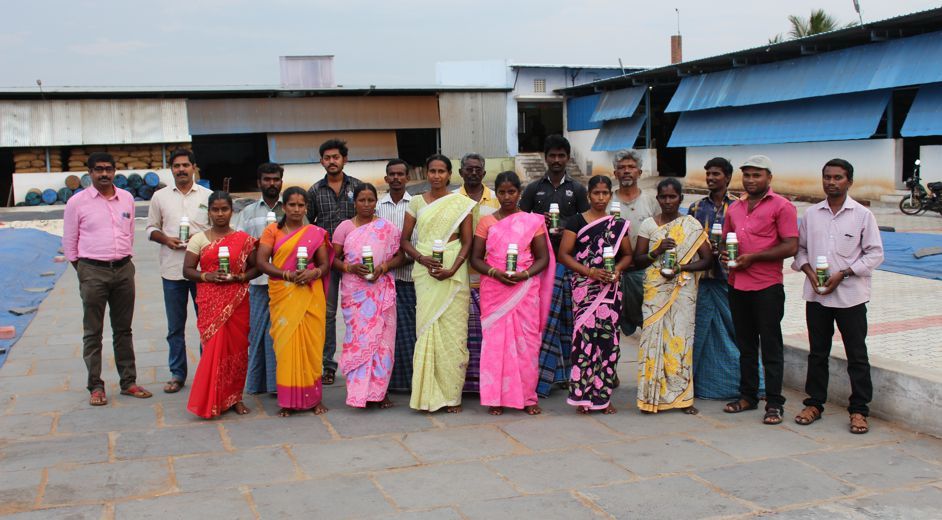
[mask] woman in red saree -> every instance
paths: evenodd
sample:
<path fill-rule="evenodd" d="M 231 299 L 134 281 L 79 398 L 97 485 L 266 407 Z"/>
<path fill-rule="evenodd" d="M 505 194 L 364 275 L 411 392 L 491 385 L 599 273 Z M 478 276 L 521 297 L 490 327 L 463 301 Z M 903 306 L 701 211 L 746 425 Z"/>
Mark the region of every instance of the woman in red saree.
<path fill-rule="evenodd" d="M 184 278 L 197 282 L 196 303 L 200 310 L 197 323 L 203 350 L 189 396 L 188 410 L 202 418 L 216 417 L 232 407 L 240 416 L 249 413 L 242 400 L 248 360 L 247 356 L 249 325 L 248 281 L 260 273 L 254 264 L 255 239 L 241 231 L 235 231 L 229 227 L 233 209 L 231 198 L 227 192 L 216 191 L 209 198 L 209 218 L 212 228 L 193 236 L 188 242 L 183 271 Z M 221 252 L 228 252 L 228 269 L 221 265 Z"/>
<path fill-rule="evenodd" d="M 509 171 L 497 175 L 495 187 L 500 209 L 496 212 L 482 217 L 475 233 L 470 260 L 472 268 L 482 273 L 480 293 L 483 338 L 480 367 L 480 404 L 490 407 L 489 414 L 501 415 L 504 407 L 522 409 L 529 415 L 541 414 L 536 390 L 539 377 L 539 357 L 542 333 L 548 316 L 555 271 L 555 261 L 542 215 L 523 212 L 518 207 L 521 183 L 515 172 Z M 516 244 L 519 252 L 514 272 L 506 271 L 509 244 Z"/>

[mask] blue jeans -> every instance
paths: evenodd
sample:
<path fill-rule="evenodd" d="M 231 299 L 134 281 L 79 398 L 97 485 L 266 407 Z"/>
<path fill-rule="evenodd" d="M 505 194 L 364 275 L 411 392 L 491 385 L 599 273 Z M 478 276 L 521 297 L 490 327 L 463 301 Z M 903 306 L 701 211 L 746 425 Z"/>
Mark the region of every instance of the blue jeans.
<path fill-rule="evenodd" d="M 192 298 L 196 309 L 196 283 L 186 280 L 172 280 L 162 279 L 165 306 L 168 328 L 167 340 L 169 347 L 169 354 L 168 365 L 173 379 L 184 383 L 187 379 L 187 363 L 185 337 L 185 331 L 187 315 L 188 296 Z"/>

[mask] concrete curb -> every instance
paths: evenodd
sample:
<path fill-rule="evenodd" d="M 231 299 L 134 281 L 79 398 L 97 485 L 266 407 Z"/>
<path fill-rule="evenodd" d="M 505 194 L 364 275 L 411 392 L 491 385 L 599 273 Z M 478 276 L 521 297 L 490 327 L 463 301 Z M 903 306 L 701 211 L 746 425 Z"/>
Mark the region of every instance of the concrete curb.
<path fill-rule="evenodd" d="M 933 412 L 942 398 L 942 375 L 927 371 L 921 371 L 915 366 L 871 355 L 870 359 L 874 398 L 870 406 L 872 416 L 902 424 L 919 432 L 942 438 L 942 416 Z M 830 372 L 828 398 L 830 402 L 846 406 L 851 391 L 847 371 L 847 363 L 841 346 L 837 344 L 832 352 L 829 366 Z M 784 354 L 785 367 L 784 382 L 786 386 L 803 392 L 807 368 L 808 344 L 793 342 L 785 345 Z"/>

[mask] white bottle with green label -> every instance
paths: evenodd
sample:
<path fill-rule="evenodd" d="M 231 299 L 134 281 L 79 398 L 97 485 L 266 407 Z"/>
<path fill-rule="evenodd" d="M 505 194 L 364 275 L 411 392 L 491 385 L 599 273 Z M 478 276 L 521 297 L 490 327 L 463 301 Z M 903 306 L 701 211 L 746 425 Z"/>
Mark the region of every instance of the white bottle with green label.
<path fill-rule="evenodd" d="M 276 213 L 272 211 L 268 211 L 266 215 L 266 224 L 269 225 L 275 223 L 277 219 Z"/>
<path fill-rule="evenodd" d="M 550 230 L 555 233 L 558 229 L 560 225 L 560 211 L 558 203 L 551 203 L 549 208 L 550 224 Z"/>
<path fill-rule="evenodd" d="M 374 276 L 374 266 L 373 253 L 370 245 L 364 245 L 361 250 L 361 254 L 362 260 L 363 265 L 367 267 L 369 273 L 364 277 L 368 280 L 372 280 Z"/>
<path fill-rule="evenodd" d="M 219 265 L 219 269 L 221 272 L 229 274 L 230 272 L 230 252 L 227 246 L 220 246 L 218 251 Z"/>
<path fill-rule="evenodd" d="M 443 240 L 434 240 L 432 248 L 432 258 L 438 262 L 443 264 L 443 259 L 444 255 L 445 245 Z"/>
<path fill-rule="evenodd" d="M 619 202 L 615 201 L 610 204 L 609 213 L 616 219 L 621 218 L 621 207 Z"/>
<path fill-rule="evenodd" d="M 714 223 L 711 228 L 710 235 L 710 240 L 713 248 L 716 249 L 718 248 L 719 244 L 722 240 L 722 223 Z"/>
<path fill-rule="evenodd" d="M 661 261 L 662 268 L 659 272 L 666 277 L 674 276 L 677 262 L 677 253 L 675 248 L 671 248 L 664 252 Z"/>
<path fill-rule="evenodd" d="M 514 243 L 510 243 L 507 247 L 506 258 L 505 264 L 507 276 L 515 273 L 517 269 L 518 249 L 518 245 Z"/>
<path fill-rule="evenodd" d="M 738 240 L 735 232 L 728 232 L 726 242 L 726 247 L 727 253 L 729 260 L 727 265 L 732 268 L 737 267 L 736 259 L 738 256 Z"/>
<path fill-rule="evenodd" d="M 825 284 L 830 277 L 828 261 L 826 256 L 817 256 L 816 260 L 815 270 L 817 282 L 816 292 L 820 293 L 826 292 L 827 288 Z"/>
<path fill-rule="evenodd" d="M 307 267 L 309 258 L 307 248 L 306 246 L 299 246 L 297 250 L 297 271 L 304 271 Z"/>
<path fill-rule="evenodd" d="M 190 234 L 190 222 L 187 216 L 183 216 L 180 220 L 179 227 L 179 231 L 178 238 L 183 242 L 188 242 Z"/>
<path fill-rule="evenodd" d="M 615 255 L 614 248 L 610 246 L 605 246 L 603 249 L 603 265 L 604 269 L 610 273 L 614 273 L 615 269 Z"/>

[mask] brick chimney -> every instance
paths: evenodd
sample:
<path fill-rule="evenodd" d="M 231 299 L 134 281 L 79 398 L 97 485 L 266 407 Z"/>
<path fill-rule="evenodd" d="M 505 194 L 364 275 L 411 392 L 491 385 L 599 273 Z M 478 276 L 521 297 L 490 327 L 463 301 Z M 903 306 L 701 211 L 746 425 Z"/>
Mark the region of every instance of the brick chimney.
<path fill-rule="evenodd" d="M 679 63 L 683 61 L 682 54 L 682 38 L 680 34 L 670 36 L 671 48 L 671 64 L 675 64 Z"/>

